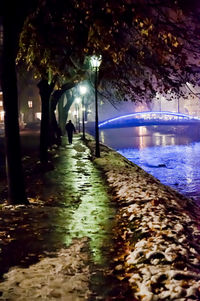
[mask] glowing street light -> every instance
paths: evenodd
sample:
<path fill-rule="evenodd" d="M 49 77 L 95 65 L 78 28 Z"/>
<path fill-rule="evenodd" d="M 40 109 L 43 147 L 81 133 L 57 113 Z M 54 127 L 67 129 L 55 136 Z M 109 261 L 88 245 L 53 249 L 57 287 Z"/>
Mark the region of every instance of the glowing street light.
<path fill-rule="evenodd" d="M 85 108 L 84 99 L 84 95 L 85 95 L 87 91 L 87 87 L 82 85 L 79 87 L 80 94 L 82 95 L 82 123 L 83 135 L 82 137 L 84 141 L 85 138 Z"/>
<path fill-rule="evenodd" d="M 80 97 L 77 97 L 76 96 L 75 101 L 78 105 L 81 101 L 81 98 Z"/>
<path fill-rule="evenodd" d="M 81 95 L 82 95 L 86 94 L 87 90 L 87 87 L 86 86 L 82 86 L 82 84 L 79 88 Z"/>
<path fill-rule="evenodd" d="M 95 131 L 96 149 L 96 157 L 100 157 L 100 153 L 99 136 L 98 118 L 98 102 L 97 95 L 98 77 L 98 73 L 100 65 L 102 61 L 102 57 L 101 55 L 99 56 L 92 56 L 90 60 L 91 65 L 93 68 L 95 72 Z"/>
<path fill-rule="evenodd" d="M 33 101 L 32 100 L 28 100 L 29 115 L 30 121 L 33 122 L 34 120 L 34 114 L 33 105 Z"/>
<path fill-rule="evenodd" d="M 33 103 L 30 99 L 28 102 L 28 107 L 31 108 L 33 107 Z"/>

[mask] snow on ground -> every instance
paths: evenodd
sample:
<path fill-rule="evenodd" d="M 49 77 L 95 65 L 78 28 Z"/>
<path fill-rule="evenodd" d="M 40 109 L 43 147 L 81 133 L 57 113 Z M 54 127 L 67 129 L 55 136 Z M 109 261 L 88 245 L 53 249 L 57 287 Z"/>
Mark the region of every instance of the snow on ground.
<path fill-rule="evenodd" d="M 57 256 L 51 257 L 46 257 L 42 259 L 37 263 L 27 268 L 13 267 L 8 273 L 4 274 L 4 281 L 0 283 L 0 300 L 19 301 L 33 301 L 38 300 L 43 301 L 47 300 L 74 301 L 78 301 L 87 300 L 89 293 L 89 270 L 87 254 L 84 250 L 87 243 L 87 238 L 74 240 L 73 244 L 68 249 L 61 249 L 57 254 Z"/>
<path fill-rule="evenodd" d="M 200 209 L 193 201 L 182 196 L 170 188 L 165 186 L 152 176 L 119 154 L 109 148 L 102 146 L 101 157 L 93 160 L 104 172 L 109 185 L 112 189 L 114 198 L 119 204 L 119 224 L 121 223 L 123 230 L 120 234 L 122 239 L 122 250 L 116 259 L 116 269 L 119 279 L 123 279 L 128 280 L 135 297 L 142 301 L 171 300 L 177 300 L 181 301 L 190 300 L 200 300 L 200 224 L 199 220 L 200 216 Z M 88 146 L 94 151 L 94 142 L 88 137 Z"/>

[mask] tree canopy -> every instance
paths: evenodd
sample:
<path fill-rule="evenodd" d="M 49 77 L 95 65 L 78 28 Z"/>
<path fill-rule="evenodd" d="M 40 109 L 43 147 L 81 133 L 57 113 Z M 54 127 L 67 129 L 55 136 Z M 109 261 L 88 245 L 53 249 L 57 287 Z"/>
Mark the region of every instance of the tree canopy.
<path fill-rule="evenodd" d="M 89 63 L 90 56 L 94 54 L 101 54 L 103 59 L 100 75 L 104 97 L 130 99 L 134 101 L 145 99 L 150 99 L 155 96 L 156 92 L 178 92 L 181 86 L 186 83 L 198 84 L 200 38 L 199 7 L 197 1 L 166 0 L 162 1 L 156 0 L 126 0 L 116 1 L 112 0 L 92 1 L 87 0 L 79 1 L 73 0 L 67 1 L 41 0 L 36 12 L 27 19 L 20 40 L 21 51 L 19 56 L 25 60 L 29 68 L 35 67 L 37 76 L 47 74 L 59 74 L 59 82 L 62 84 L 69 81 L 80 81 L 88 77 Z"/>

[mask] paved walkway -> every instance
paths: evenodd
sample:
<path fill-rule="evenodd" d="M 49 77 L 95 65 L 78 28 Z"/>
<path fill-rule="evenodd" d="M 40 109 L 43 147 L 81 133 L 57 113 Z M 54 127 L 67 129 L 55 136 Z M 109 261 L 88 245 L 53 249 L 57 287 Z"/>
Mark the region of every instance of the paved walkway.
<path fill-rule="evenodd" d="M 16 275 L 25 275 L 21 267 L 25 267 L 27 275 L 21 277 L 17 286 L 11 281 L 13 276 L 8 274 L 7 282 L 2 283 L 5 290 L 4 295 L 11 300 L 22 300 L 18 297 L 23 294 L 24 300 L 36 300 L 33 298 L 34 290 L 38 285 L 33 279 L 29 285 L 29 297 L 27 293 L 26 284 L 23 284 L 29 272 L 32 274 L 32 280 L 35 272 L 31 271 L 31 265 L 41 260 L 39 264 L 45 259 L 54 257 L 55 261 L 64 255 L 56 253 L 62 249 L 69 254 L 73 252 L 72 266 L 77 264 L 76 272 L 71 270 L 72 275 L 81 275 L 81 268 L 86 276 L 83 268 L 87 267 L 88 272 L 87 279 L 83 278 L 79 279 L 79 288 L 69 288 L 64 298 L 62 286 L 58 285 L 56 293 L 50 289 L 37 300 L 88 300 L 116 300 L 116 285 L 115 280 L 109 276 L 111 255 L 112 245 L 112 229 L 114 221 L 115 211 L 110 200 L 106 185 L 100 173 L 91 162 L 89 150 L 77 134 L 72 145 L 68 145 L 64 137 L 63 145 L 58 149 L 52 149 L 51 153 L 52 159 L 52 168 L 46 172 L 35 172 L 34 178 L 30 177 L 28 191 L 31 205 L 27 207 L 21 206 L 3 206 L 0 215 L 0 258 L 1 274 L 6 272 L 8 268 L 17 265 Z M 40 275 L 44 275 L 50 282 L 44 263 L 44 270 L 38 267 Z M 77 258 L 81 259 L 80 252 L 85 256 L 81 264 L 75 263 Z M 70 273 L 60 271 L 63 277 L 64 272 L 67 281 L 71 280 Z M 14 292 L 20 285 L 21 289 L 16 296 Z M 12 286 L 12 294 L 9 295 L 10 286 Z M 87 281 L 87 291 L 84 286 Z M 54 261 L 52 267 L 56 265 Z M 43 283 L 43 287 L 48 284 Z M 69 265 L 66 269 L 70 270 Z M 2 288 L 0 284 L 0 293 Z M 35 267 L 37 271 L 37 263 Z"/>

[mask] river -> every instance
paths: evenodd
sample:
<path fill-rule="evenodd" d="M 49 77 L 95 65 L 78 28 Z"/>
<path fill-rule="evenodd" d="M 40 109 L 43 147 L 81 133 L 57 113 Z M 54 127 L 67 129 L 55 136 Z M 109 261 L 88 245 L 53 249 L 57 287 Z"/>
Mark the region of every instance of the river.
<path fill-rule="evenodd" d="M 143 169 L 157 178 L 164 184 L 169 186 L 188 197 L 195 199 L 200 206 L 200 129 L 196 126 L 178 126 L 174 127 L 170 126 L 150 126 L 148 127 L 134 127 L 115 129 L 110 129 L 100 130 L 100 140 L 105 144 L 111 147 L 130 160 L 143 168 Z"/>

